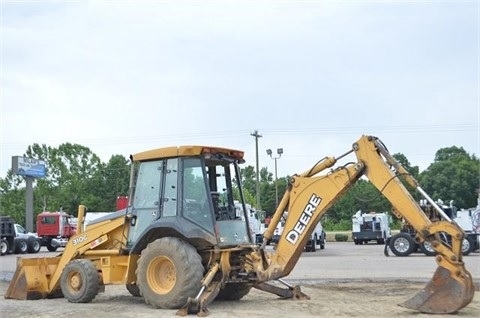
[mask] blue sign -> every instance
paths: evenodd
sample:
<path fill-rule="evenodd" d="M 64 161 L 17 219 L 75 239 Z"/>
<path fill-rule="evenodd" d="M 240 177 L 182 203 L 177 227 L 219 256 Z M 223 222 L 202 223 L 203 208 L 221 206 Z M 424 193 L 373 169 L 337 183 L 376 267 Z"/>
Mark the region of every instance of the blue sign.
<path fill-rule="evenodd" d="M 14 174 L 25 176 L 39 178 L 45 177 L 46 173 L 46 162 L 43 160 L 31 158 L 27 158 L 18 156 L 14 156 L 12 159 L 12 169 Z"/>

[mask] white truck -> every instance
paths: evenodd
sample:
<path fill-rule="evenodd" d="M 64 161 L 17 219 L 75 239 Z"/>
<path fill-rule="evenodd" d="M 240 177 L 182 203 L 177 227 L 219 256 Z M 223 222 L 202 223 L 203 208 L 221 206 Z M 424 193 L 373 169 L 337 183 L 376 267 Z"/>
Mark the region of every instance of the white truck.
<path fill-rule="evenodd" d="M 249 226 L 251 232 L 252 240 L 257 243 L 262 243 L 263 239 L 263 233 L 265 230 L 265 226 L 264 222 L 265 216 L 265 211 L 257 210 L 249 204 L 245 204 L 247 211 L 247 215 Z M 242 208 L 241 204 L 237 201 L 235 201 L 236 216 L 240 218 L 244 218 L 243 215 Z"/>
<path fill-rule="evenodd" d="M 15 240 L 13 251 L 18 254 L 31 253 L 38 253 L 41 248 L 41 243 L 39 238 L 36 233 L 28 232 L 24 227 L 19 224 L 14 224 L 15 236 Z"/>
<path fill-rule="evenodd" d="M 313 233 L 312 231 L 311 237 L 307 242 L 305 246 L 305 252 L 315 252 L 318 248 L 325 249 L 326 241 L 326 234 L 320 221 L 319 221 L 315 227 Z M 278 242 L 283 232 L 285 221 L 284 221 L 288 214 L 289 213 L 285 212 L 284 216 L 278 224 L 274 231 L 271 242 L 275 244 Z"/>
<path fill-rule="evenodd" d="M 467 209 L 463 209 L 456 212 L 455 222 L 463 229 L 466 235 L 463 242 L 462 247 L 462 253 L 467 256 L 469 253 L 480 249 L 480 205 L 475 208 Z"/>
<path fill-rule="evenodd" d="M 384 244 L 391 235 L 391 231 L 390 227 L 391 219 L 387 212 L 380 213 L 372 212 L 368 213 L 364 213 L 360 210 L 353 215 L 352 220 L 352 236 L 353 240 L 356 245 L 360 245 L 366 243 L 370 241 L 376 241 L 377 244 Z"/>
<path fill-rule="evenodd" d="M 41 246 L 40 240 L 36 234 L 27 231 L 24 227 L 19 224 L 14 223 L 13 217 L 6 216 L 2 216 L 0 219 L 1 234 L 0 253 L 2 256 L 9 253 L 21 254 L 30 253 L 39 253 Z"/>

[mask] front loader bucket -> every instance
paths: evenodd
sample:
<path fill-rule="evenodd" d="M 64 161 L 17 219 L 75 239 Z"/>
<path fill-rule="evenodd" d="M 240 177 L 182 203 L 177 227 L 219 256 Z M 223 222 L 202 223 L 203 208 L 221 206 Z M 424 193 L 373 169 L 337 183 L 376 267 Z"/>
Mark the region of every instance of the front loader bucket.
<path fill-rule="evenodd" d="M 474 296 L 474 287 L 471 275 L 466 270 L 455 277 L 452 276 L 449 270 L 443 267 L 438 267 L 433 276 L 423 290 L 418 293 L 411 299 L 399 305 L 425 313 L 440 314 L 447 314 L 456 312 L 470 303 Z"/>
<path fill-rule="evenodd" d="M 62 297 L 61 291 L 57 288 L 50 290 L 49 285 L 49 279 L 57 266 L 60 259 L 59 257 L 50 257 L 46 258 L 17 258 L 17 268 L 4 297 L 8 299 L 31 300 L 45 298 Z"/>

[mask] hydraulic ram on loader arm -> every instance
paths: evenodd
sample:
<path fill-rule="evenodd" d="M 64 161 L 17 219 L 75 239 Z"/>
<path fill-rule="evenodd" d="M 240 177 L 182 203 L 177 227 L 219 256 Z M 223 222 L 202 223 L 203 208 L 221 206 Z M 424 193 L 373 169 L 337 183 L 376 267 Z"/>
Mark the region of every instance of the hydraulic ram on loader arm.
<path fill-rule="evenodd" d="M 311 169 L 301 174 L 292 177 L 289 186 L 280 203 L 264 235 L 264 242 L 270 240 L 274 230 L 284 212 L 288 211 L 283 232 L 275 252 L 270 255 L 252 255 L 256 273 L 262 282 L 283 277 L 289 274 L 298 260 L 302 251 L 316 224 L 327 211 L 360 177 L 365 176 L 390 201 L 392 205 L 418 232 L 416 239 L 418 242 L 429 241 L 438 254 L 435 259 L 439 266 L 431 280 L 424 289 L 402 306 L 428 313 L 453 313 L 470 303 L 474 295 L 474 288 L 471 275 L 465 268 L 462 258 L 461 248 L 464 232 L 457 224 L 448 220 L 432 223 L 405 187 L 399 177 L 401 176 L 431 202 L 433 202 L 419 186 L 417 182 L 390 154 L 378 138 L 371 136 L 362 136 L 353 146 L 351 150 L 337 158 L 329 157 L 325 158 Z M 317 176 L 317 174 L 333 166 L 338 160 L 354 152 L 358 161 L 330 170 L 327 174 Z M 440 233 L 447 233 L 452 236 L 452 246 L 447 246 L 440 238 Z"/>

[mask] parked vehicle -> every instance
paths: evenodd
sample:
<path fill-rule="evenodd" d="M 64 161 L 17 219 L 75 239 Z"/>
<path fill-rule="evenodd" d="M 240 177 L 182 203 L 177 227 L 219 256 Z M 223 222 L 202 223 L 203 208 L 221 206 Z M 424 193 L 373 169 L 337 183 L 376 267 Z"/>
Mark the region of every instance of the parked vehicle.
<path fill-rule="evenodd" d="M 385 244 L 386 240 L 391 236 L 391 231 L 390 226 L 391 220 L 389 215 L 387 212 L 381 213 L 372 212 L 368 213 L 362 213 L 360 209 L 352 218 L 352 237 L 355 244 L 358 245 L 371 241 L 375 241 L 379 244 Z"/>
<path fill-rule="evenodd" d="M 277 244 L 280 239 L 285 223 L 285 222 L 284 218 L 282 218 L 275 228 L 275 229 L 271 238 L 268 243 L 271 244 Z"/>
<path fill-rule="evenodd" d="M 310 238 L 307 242 L 305 249 L 306 252 L 314 252 L 318 249 L 316 248 L 325 249 L 326 241 L 326 234 L 320 221 L 319 221 L 315 227 Z"/>
<path fill-rule="evenodd" d="M 264 222 L 265 216 L 265 211 L 258 210 L 248 204 L 246 204 L 247 212 L 247 217 L 249 221 L 250 230 L 251 230 L 253 237 L 253 241 L 258 244 L 261 244 L 263 241 L 263 233 L 265 230 L 265 226 Z M 241 210 L 238 210 L 239 214 L 242 214 Z"/>
<path fill-rule="evenodd" d="M 324 250 L 326 243 L 326 234 L 320 221 L 319 221 L 314 228 L 312 233 L 306 243 L 303 251 L 310 252 L 315 252 L 319 248 Z M 276 244 L 280 241 L 282 236 L 285 224 L 285 220 L 288 216 L 288 212 L 284 212 L 282 219 L 277 225 L 274 231 L 272 236 L 271 243 Z"/>
<path fill-rule="evenodd" d="M 36 234 L 29 232 L 19 224 L 14 223 L 13 217 L 5 216 L 1 216 L 0 219 L 1 239 L 0 248 L 0 253 L 2 256 L 6 254 L 13 253 L 17 254 L 34 253 L 39 253 L 41 246 L 40 240 Z"/>
<path fill-rule="evenodd" d="M 10 252 L 14 248 L 15 238 L 16 237 L 15 230 L 15 224 L 13 218 L 6 216 L 0 216 L 0 257 Z"/>
<path fill-rule="evenodd" d="M 76 234 L 77 225 L 73 220 L 73 216 L 60 210 L 59 212 L 43 212 L 37 215 L 36 222 L 37 220 L 37 234 L 40 240 L 42 246 L 46 246 L 48 250 L 52 252 L 57 250 L 60 247 L 65 247 L 69 239 Z"/>
<path fill-rule="evenodd" d="M 464 231 L 466 235 L 463 242 L 462 247 L 462 252 L 467 255 L 471 252 L 480 250 L 480 205 L 476 206 L 478 207 L 467 209 L 462 209 L 456 212 L 455 221 Z"/>
<path fill-rule="evenodd" d="M 458 211 L 451 200 L 449 205 L 444 204 L 442 200 L 437 200 L 437 205 L 445 215 L 455 221 L 465 234 L 462 244 L 462 255 L 466 256 L 480 248 L 480 232 L 478 227 L 475 227 L 476 222 L 480 222 L 480 212 L 477 212 L 476 208 Z M 388 248 L 397 256 L 408 256 L 413 253 L 420 252 L 428 256 L 433 256 L 437 255 L 430 242 L 426 240 L 419 242 L 416 240 L 417 232 L 411 225 L 404 221 L 401 229 L 399 233 L 391 237 L 388 241 Z M 419 204 L 431 221 L 438 221 L 443 218 L 433 205 L 429 203 L 425 200 L 421 200 Z M 451 236 L 444 232 L 440 232 L 437 239 L 447 245 L 451 245 Z M 388 253 L 386 246 L 385 253 Z"/>
<path fill-rule="evenodd" d="M 24 227 L 19 224 L 15 224 L 15 235 L 16 233 L 14 248 L 14 253 L 18 254 L 33 253 L 38 253 L 41 248 L 41 242 L 39 238 L 36 233 L 28 232 Z"/>

